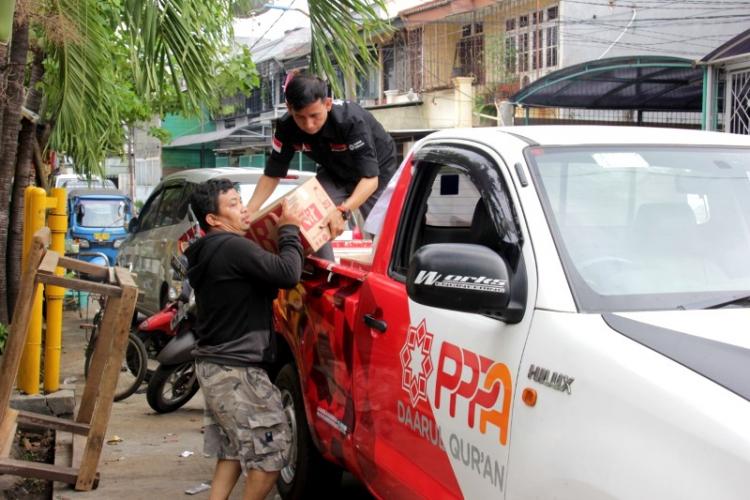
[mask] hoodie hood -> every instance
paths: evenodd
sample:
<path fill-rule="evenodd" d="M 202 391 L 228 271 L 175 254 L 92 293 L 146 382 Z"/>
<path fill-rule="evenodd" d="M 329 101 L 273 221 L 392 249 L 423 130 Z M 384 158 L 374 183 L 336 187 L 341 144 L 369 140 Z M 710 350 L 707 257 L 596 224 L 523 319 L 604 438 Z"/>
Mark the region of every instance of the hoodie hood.
<path fill-rule="evenodd" d="M 207 275 L 206 271 L 211 259 L 216 253 L 220 246 L 229 239 L 240 236 L 233 233 L 221 231 L 219 232 L 210 233 L 191 244 L 185 252 L 188 262 L 188 279 L 194 288 L 199 288 Z"/>

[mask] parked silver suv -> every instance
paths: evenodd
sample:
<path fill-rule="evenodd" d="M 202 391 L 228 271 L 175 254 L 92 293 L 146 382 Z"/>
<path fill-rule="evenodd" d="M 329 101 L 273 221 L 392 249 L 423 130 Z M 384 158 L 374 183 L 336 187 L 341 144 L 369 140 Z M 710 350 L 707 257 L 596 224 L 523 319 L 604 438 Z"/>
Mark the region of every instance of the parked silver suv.
<path fill-rule="evenodd" d="M 212 178 L 225 177 L 236 183 L 244 202 L 248 202 L 263 171 L 255 168 L 232 168 L 231 167 L 187 170 L 169 175 L 157 186 L 144 205 L 138 217 L 132 219 L 128 228 L 129 234 L 121 246 L 117 259 L 117 264 L 132 271 L 140 291 L 136 308 L 145 315 L 151 315 L 162 309 L 174 287 L 170 259 L 176 252 L 177 239 L 188 229 L 187 207 L 190 195 L 196 185 Z M 315 175 L 309 172 L 290 171 L 288 177 L 282 180 L 266 204 L 271 203 Z"/>

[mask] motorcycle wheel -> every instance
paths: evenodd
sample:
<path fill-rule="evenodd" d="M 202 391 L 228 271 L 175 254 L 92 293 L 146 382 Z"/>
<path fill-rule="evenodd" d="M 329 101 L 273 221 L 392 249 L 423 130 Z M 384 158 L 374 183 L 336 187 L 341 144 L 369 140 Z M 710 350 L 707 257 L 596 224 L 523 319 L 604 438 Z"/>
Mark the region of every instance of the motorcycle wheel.
<path fill-rule="evenodd" d="M 134 330 L 135 334 L 139 337 L 143 344 L 147 354 L 147 372 L 144 381 L 148 384 L 158 364 L 156 358 L 163 346 L 158 343 L 155 338 L 156 332 L 143 332 L 138 330 Z"/>
<path fill-rule="evenodd" d="M 128 397 L 137 391 L 145 379 L 147 370 L 147 355 L 145 347 L 139 338 L 131 332 L 128 336 L 128 341 L 126 351 L 118 377 L 113 400 L 120 401 Z M 91 338 L 87 345 L 85 353 L 84 376 L 88 377 L 89 373 L 89 369 L 98 336 L 98 328 L 91 333 Z"/>
<path fill-rule="evenodd" d="M 169 413 L 179 408 L 189 401 L 199 389 L 199 384 L 195 372 L 194 361 L 189 361 L 177 365 L 159 366 L 152 374 L 148 384 L 147 393 L 147 402 L 152 409 L 159 413 Z"/>
<path fill-rule="evenodd" d="M 282 469 L 277 480 L 277 488 L 280 495 L 284 500 L 294 500 L 306 498 L 331 498 L 340 486 L 343 469 L 323 458 L 312 440 L 308 426 L 300 383 L 295 366 L 287 363 L 280 371 L 275 382 L 281 393 L 283 407 L 292 431 L 288 465 Z"/>

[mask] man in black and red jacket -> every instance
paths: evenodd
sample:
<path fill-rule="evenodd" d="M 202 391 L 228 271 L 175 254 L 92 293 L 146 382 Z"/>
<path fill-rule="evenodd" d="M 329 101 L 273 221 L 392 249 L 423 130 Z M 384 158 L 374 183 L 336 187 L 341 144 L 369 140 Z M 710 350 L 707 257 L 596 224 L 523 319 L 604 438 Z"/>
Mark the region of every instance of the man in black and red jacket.
<path fill-rule="evenodd" d="M 333 239 L 342 233 L 352 210 L 358 209 L 365 219 L 397 168 L 395 143 L 379 122 L 366 110 L 351 102 L 334 103 L 328 95 L 328 85 L 318 77 L 307 75 L 293 75 L 284 88 L 288 112 L 278 120 L 272 142 L 272 150 L 262 176 L 248 204 L 249 213 L 254 214 L 272 193 L 281 178 L 286 175 L 294 153 L 299 151 L 311 158 L 319 165 L 317 178 L 338 208 L 338 214 L 328 220 Z M 317 253 L 324 258 L 334 259 L 329 245 Z"/>

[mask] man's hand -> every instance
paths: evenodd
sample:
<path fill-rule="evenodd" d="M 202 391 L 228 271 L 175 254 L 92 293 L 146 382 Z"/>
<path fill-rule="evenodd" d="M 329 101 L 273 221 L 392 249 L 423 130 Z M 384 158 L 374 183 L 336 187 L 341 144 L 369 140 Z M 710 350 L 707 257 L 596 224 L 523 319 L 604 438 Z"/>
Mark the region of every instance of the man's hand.
<path fill-rule="evenodd" d="M 284 225 L 294 225 L 298 227 L 302 227 L 302 221 L 298 214 L 291 210 L 288 203 L 287 199 L 282 200 L 282 212 L 281 216 L 278 221 L 278 226 L 280 227 Z"/>
<path fill-rule="evenodd" d="M 331 234 L 331 239 L 334 239 L 343 233 L 346 228 L 346 221 L 342 212 L 338 210 L 336 210 L 330 214 L 328 220 L 328 227 Z"/>

